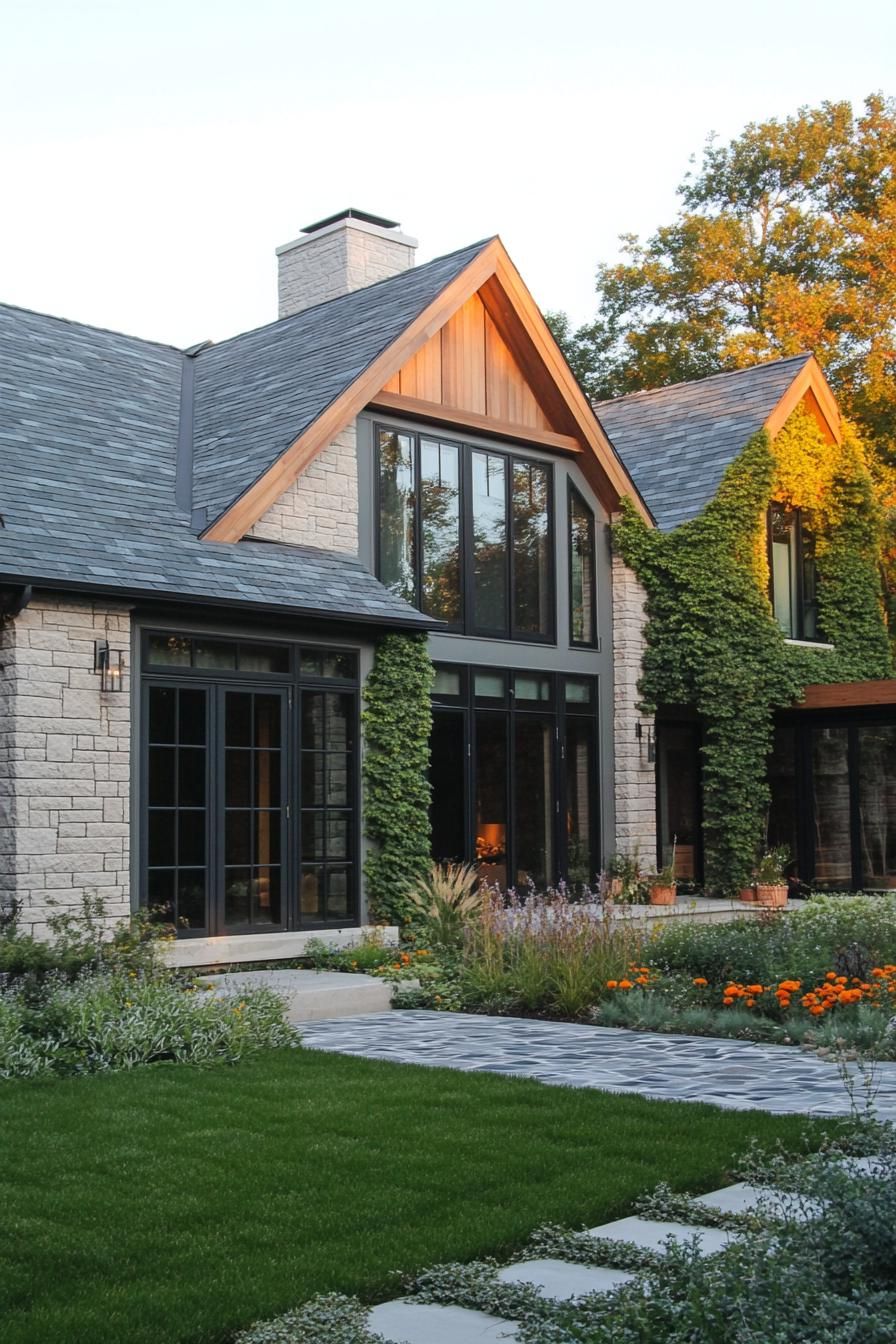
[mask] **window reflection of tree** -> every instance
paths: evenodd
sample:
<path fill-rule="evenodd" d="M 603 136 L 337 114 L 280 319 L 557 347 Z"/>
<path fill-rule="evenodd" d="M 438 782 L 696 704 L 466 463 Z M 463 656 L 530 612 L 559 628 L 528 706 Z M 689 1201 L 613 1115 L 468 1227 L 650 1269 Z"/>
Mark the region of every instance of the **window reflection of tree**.
<path fill-rule="evenodd" d="M 515 462 L 513 468 L 513 555 L 514 577 L 514 624 L 517 630 L 541 634 L 547 634 L 549 604 L 547 587 L 550 569 L 548 561 L 549 503 L 548 471 L 545 467 L 531 463 Z"/>
<path fill-rule="evenodd" d="M 459 465 L 457 447 L 423 440 L 422 444 L 421 499 L 423 568 L 422 583 L 422 608 L 427 614 L 450 623 L 459 623 L 462 617 L 461 588 Z"/>
<path fill-rule="evenodd" d="M 379 438 L 380 458 L 380 575 L 386 587 L 412 604 L 416 598 L 415 588 L 416 544 L 414 520 L 414 469 L 412 440 L 410 436 L 381 431 Z"/>

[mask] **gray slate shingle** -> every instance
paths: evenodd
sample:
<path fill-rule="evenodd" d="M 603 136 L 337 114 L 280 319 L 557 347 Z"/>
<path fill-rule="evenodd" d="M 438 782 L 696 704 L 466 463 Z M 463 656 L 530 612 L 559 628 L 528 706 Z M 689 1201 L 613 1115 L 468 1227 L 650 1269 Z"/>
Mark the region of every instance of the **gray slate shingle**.
<path fill-rule="evenodd" d="M 714 375 L 704 379 L 634 394 L 595 404 L 596 414 L 661 529 L 667 531 L 695 517 L 715 495 L 725 470 L 764 423 L 810 355 L 803 354 L 746 369 Z"/>
<path fill-rule="evenodd" d="M 11 307 L 0 306 L 0 514 L 0 582 L 33 581 L 42 585 L 255 606 L 425 628 L 432 623 L 390 593 L 355 559 L 319 549 L 244 541 L 234 545 L 199 541 L 187 511 L 175 507 L 175 481 L 183 354 L 175 348 Z M 213 516 L 243 492 L 485 245 L 478 244 L 361 291 L 209 348 L 195 358 L 194 504 L 209 504 Z"/>

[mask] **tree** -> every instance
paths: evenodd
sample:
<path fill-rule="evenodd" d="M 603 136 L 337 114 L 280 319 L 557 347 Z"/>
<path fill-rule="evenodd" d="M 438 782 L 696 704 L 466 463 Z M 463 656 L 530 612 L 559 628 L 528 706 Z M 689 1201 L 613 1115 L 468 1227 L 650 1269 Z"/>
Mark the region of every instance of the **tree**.
<path fill-rule="evenodd" d="M 597 269 L 598 316 L 576 332 L 563 314 L 549 314 L 549 323 L 588 394 L 598 400 L 809 350 L 817 355 L 844 408 L 888 461 L 896 462 L 896 101 L 877 94 L 866 99 L 863 116 L 855 116 L 849 102 L 826 103 L 782 120 L 752 123 L 726 147 L 709 138 L 699 171 L 688 173 L 679 189 L 682 204 L 676 219 L 643 242 L 634 234 L 622 235 L 624 261 Z"/>

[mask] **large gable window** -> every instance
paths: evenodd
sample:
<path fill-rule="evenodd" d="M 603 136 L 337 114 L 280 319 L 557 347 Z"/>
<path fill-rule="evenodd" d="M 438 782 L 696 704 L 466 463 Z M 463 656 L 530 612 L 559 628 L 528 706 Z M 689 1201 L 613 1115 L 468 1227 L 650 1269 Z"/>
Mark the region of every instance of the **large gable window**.
<path fill-rule="evenodd" d="M 554 579 L 551 517 L 553 476 L 551 465 L 497 450 L 477 448 L 428 435 L 378 428 L 377 437 L 378 526 L 377 575 L 389 589 L 454 631 L 485 636 L 546 642 L 554 639 Z"/>
<path fill-rule="evenodd" d="M 769 509 L 768 534 L 770 585 L 770 597 L 775 617 L 787 637 L 794 639 L 814 641 L 824 638 L 819 630 L 815 551 L 815 539 L 800 509 L 791 510 L 774 502 Z"/>

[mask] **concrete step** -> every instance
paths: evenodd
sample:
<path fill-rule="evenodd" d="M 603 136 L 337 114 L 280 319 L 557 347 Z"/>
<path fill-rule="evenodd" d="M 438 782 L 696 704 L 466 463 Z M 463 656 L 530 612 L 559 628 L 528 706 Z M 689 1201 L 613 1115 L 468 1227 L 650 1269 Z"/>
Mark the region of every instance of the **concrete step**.
<path fill-rule="evenodd" d="M 544 1259 L 520 1262 L 501 1269 L 496 1277 L 504 1283 L 526 1284 L 540 1289 L 547 1298 L 562 1300 L 598 1292 L 609 1292 L 622 1284 L 630 1281 L 635 1276 L 624 1271 L 565 1262 L 557 1259 Z"/>
<path fill-rule="evenodd" d="M 812 1220 L 823 1215 L 825 1205 L 823 1201 L 798 1197 L 792 1193 L 768 1187 L 758 1187 L 748 1183 L 741 1182 L 698 1197 L 696 1202 L 720 1211 L 734 1213 L 745 1213 L 763 1211 L 776 1216 Z"/>
<path fill-rule="evenodd" d="M 501 1341 L 514 1341 L 518 1339 L 518 1330 L 514 1322 L 480 1312 L 451 1306 L 430 1305 L 396 1299 L 374 1307 L 368 1314 L 367 1329 L 381 1335 L 391 1344 L 497 1344 Z"/>
<path fill-rule="evenodd" d="M 252 989 L 267 988 L 281 995 L 286 1002 L 286 1020 L 292 1024 L 324 1019 L 381 1012 L 391 1007 L 392 987 L 385 981 L 362 974 L 288 969 L 246 971 L 202 976 L 200 983 L 219 995 L 238 996 Z"/>
<path fill-rule="evenodd" d="M 714 1254 L 724 1249 L 738 1235 L 719 1229 L 688 1225 L 675 1222 L 656 1221 L 633 1216 L 629 1216 L 604 1225 L 589 1229 L 589 1236 L 624 1240 L 651 1251 L 664 1251 L 666 1241 L 670 1236 L 679 1241 L 688 1241 L 695 1237 L 699 1238 L 699 1251 L 701 1255 Z"/>

